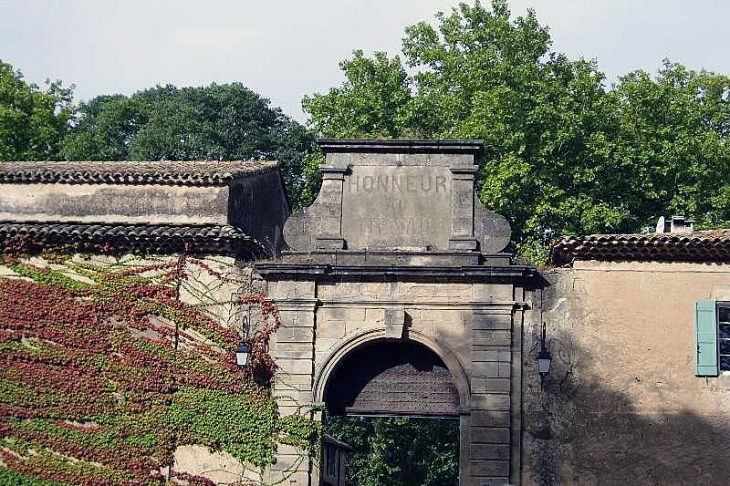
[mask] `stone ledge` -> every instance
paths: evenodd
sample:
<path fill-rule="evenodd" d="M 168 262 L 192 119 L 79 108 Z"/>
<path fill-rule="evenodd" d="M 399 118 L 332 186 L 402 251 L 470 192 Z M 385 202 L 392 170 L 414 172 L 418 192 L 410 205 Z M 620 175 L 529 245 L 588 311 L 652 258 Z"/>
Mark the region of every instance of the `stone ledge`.
<path fill-rule="evenodd" d="M 412 139 L 404 140 L 396 139 L 376 140 L 354 139 L 334 139 L 324 138 L 317 141 L 321 149 L 325 154 L 330 153 L 342 152 L 347 153 L 371 152 L 390 153 L 455 153 L 478 154 L 483 150 L 483 140 L 424 140 Z"/>
<path fill-rule="evenodd" d="M 290 280 L 305 279 L 318 280 L 355 278 L 356 279 L 373 279 L 377 281 L 407 279 L 434 279 L 441 282 L 450 281 L 462 281 L 473 282 L 476 278 L 481 283 L 496 281 L 508 281 L 513 282 L 517 279 L 532 279 L 538 276 L 535 267 L 515 266 L 483 266 L 479 265 L 459 266 L 411 266 L 377 265 L 368 266 L 362 265 L 324 265 L 293 263 L 263 263 L 255 265 L 257 270 L 265 279 L 285 279 Z"/>

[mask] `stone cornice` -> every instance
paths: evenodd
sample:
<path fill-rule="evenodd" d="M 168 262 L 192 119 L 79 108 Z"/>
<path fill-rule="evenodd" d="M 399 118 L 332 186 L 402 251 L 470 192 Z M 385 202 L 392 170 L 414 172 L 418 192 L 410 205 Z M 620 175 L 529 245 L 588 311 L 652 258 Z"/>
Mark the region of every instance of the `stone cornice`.
<path fill-rule="evenodd" d="M 462 266 L 444 267 L 426 266 L 402 266 L 322 265 L 278 263 L 258 263 L 255 268 L 266 280 L 314 280 L 319 281 L 333 279 L 339 281 L 349 279 L 362 279 L 370 281 L 397 280 L 410 279 L 445 281 L 478 281 L 482 282 L 499 281 L 531 280 L 538 277 L 536 269 L 532 267 L 520 266 Z"/>
<path fill-rule="evenodd" d="M 343 152 L 357 153 L 362 152 L 397 153 L 460 153 L 479 154 L 483 149 L 483 141 L 479 140 L 433 140 L 411 139 L 390 139 L 382 140 L 360 139 L 318 139 L 317 142 L 324 153 Z"/>

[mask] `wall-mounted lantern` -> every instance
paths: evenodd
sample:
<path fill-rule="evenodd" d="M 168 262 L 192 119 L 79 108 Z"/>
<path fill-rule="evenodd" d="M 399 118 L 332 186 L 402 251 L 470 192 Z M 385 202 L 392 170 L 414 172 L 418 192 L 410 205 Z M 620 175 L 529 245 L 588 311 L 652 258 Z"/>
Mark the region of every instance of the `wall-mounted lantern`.
<path fill-rule="evenodd" d="M 551 363 L 551 353 L 547 350 L 546 345 L 546 323 L 543 322 L 542 329 L 541 348 L 537 358 L 538 364 L 538 371 L 540 376 L 541 382 L 541 391 L 545 390 L 544 389 L 544 383 L 545 377 L 549 374 Z"/>
<path fill-rule="evenodd" d="M 241 328 L 242 339 L 237 346 L 235 351 L 236 357 L 236 363 L 238 367 L 242 369 L 246 367 L 248 364 L 250 356 L 250 349 L 247 343 L 249 328 L 248 324 L 249 320 L 248 316 L 244 316 Z"/>
<path fill-rule="evenodd" d="M 250 354 L 250 350 L 248 344 L 242 341 L 238 345 L 235 352 L 236 356 L 236 363 L 239 368 L 243 369 L 248 365 Z"/>

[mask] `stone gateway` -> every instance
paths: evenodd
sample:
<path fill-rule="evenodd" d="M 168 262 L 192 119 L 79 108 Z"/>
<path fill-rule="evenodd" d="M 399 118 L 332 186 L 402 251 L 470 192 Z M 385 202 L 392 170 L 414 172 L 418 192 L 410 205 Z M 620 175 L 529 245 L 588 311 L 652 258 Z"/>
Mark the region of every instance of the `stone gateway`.
<path fill-rule="evenodd" d="M 520 463 L 520 391 L 521 333 L 526 291 L 536 283 L 535 268 L 510 264 L 510 255 L 500 252 L 509 244 L 510 228 L 505 218 L 482 207 L 474 192 L 474 180 L 482 147 L 480 142 L 448 141 L 377 141 L 323 140 L 321 146 L 326 155 L 321 193 L 315 202 L 301 214 L 291 217 L 284 226 L 284 238 L 291 249 L 277 263 L 258 263 L 257 269 L 268 283 L 269 296 L 278 304 L 285 326 L 278 332 L 271 351 L 281 369 L 275 387 L 282 413 L 292 413 L 302 407 L 322 403 L 332 414 L 459 417 L 460 423 L 460 484 L 486 486 L 518 482 Z M 282 451 L 272 473 L 272 482 L 283 477 L 297 458 Z M 308 475 L 318 468 L 303 464 L 296 478 L 300 484 L 318 484 L 318 479 Z"/>

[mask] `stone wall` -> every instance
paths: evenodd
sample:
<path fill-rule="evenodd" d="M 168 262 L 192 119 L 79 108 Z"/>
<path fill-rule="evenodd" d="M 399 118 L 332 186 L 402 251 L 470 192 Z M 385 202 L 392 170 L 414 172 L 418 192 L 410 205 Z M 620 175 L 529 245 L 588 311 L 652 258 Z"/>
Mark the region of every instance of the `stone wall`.
<path fill-rule="evenodd" d="M 688 484 L 725 485 L 730 473 L 730 374 L 708 379 L 695 376 L 694 302 L 701 299 L 730 299 L 730 264 L 694 263 L 576 262 L 573 267 L 546 271 L 547 288 L 528 294 L 532 309 L 525 315 L 523 375 L 524 379 L 524 424 L 522 432 L 523 465 L 522 482 L 526 485 L 684 485 Z M 541 394 L 535 358 L 540 347 L 540 321 L 547 322 L 547 346 L 553 355 L 553 367 Z"/>

